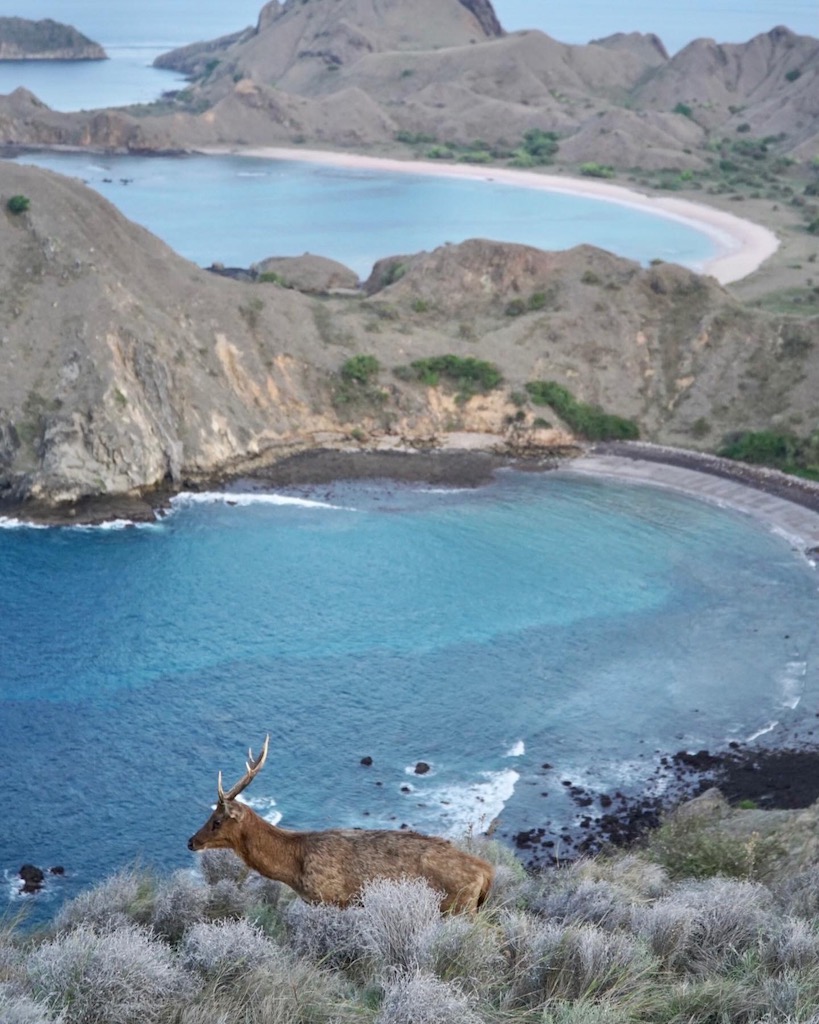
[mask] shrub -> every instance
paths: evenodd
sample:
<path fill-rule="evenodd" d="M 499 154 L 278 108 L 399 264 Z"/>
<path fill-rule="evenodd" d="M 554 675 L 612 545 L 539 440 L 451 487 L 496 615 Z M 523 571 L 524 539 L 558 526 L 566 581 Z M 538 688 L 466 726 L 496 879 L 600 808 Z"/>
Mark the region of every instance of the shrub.
<path fill-rule="evenodd" d="M 15 215 L 18 215 L 26 211 L 30 208 L 30 199 L 23 195 L 14 195 L 8 199 L 6 205 L 9 212 Z"/>
<path fill-rule="evenodd" d="M 531 129 L 524 133 L 522 145 L 514 154 L 513 163 L 519 167 L 528 167 L 547 164 L 551 163 L 559 148 L 558 137 L 556 133 L 549 131 L 543 131 L 539 129 Z"/>
<path fill-rule="evenodd" d="M 283 955 L 280 949 L 257 928 L 244 919 L 235 921 L 223 921 L 216 923 L 201 923 L 194 925 L 186 934 L 180 948 L 181 959 L 186 967 L 221 983 L 233 982 L 240 975 L 269 964 Z"/>
<path fill-rule="evenodd" d="M 44 1005 L 32 1000 L 27 996 L 13 991 L 10 986 L 0 984 L 0 1020 L 5 1024 L 60 1024 L 63 1019 L 62 1015 L 56 1017 L 52 1016 Z"/>
<path fill-rule="evenodd" d="M 793 82 L 800 78 L 802 73 L 800 69 L 792 69 L 785 74 L 785 77 L 788 82 Z"/>
<path fill-rule="evenodd" d="M 525 386 L 534 405 L 550 405 L 573 432 L 589 440 L 635 439 L 639 437 L 639 428 L 635 422 L 604 411 L 598 407 L 577 401 L 566 388 L 553 381 L 530 381 Z"/>
<path fill-rule="evenodd" d="M 348 358 L 342 366 L 341 371 L 342 379 L 348 383 L 356 383 L 364 385 L 370 383 L 380 370 L 379 360 L 373 355 L 357 355 Z"/>
<path fill-rule="evenodd" d="M 440 893 L 436 893 L 423 879 L 377 879 L 364 886 L 357 926 L 361 947 L 372 959 L 380 973 L 388 975 L 393 971 L 409 972 L 418 970 L 428 963 L 430 943 L 440 926 Z"/>
<path fill-rule="evenodd" d="M 340 968 L 346 967 L 360 957 L 362 952 L 357 927 L 356 908 L 344 909 L 328 904 L 309 904 L 299 899 L 293 901 L 286 910 L 285 919 L 289 946 L 296 955 L 325 966 Z"/>
<path fill-rule="evenodd" d="M 702 879 L 720 875 L 732 878 L 749 879 L 757 878 L 764 874 L 779 852 L 777 844 L 771 839 L 755 835 L 743 840 L 710 830 L 702 820 L 678 819 L 672 816 L 651 835 L 647 849 L 649 856 L 663 866 L 672 878 L 691 878 Z"/>
<path fill-rule="evenodd" d="M 505 315 L 512 317 L 523 315 L 527 310 L 527 306 L 524 300 L 518 297 L 508 302 L 504 310 Z"/>
<path fill-rule="evenodd" d="M 165 1018 L 171 1005 L 192 992 L 191 976 L 175 963 L 171 950 L 153 936 L 149 930 L 139 925 L 127 925 L 111 930 L 98 931 L 86 925 L 82 925 L 41 945 L 31 955 L 26 966 L 33 993 L 54 1011 L 63 1013 L 66 1024 L 157 1024 Z"/>
<path fill-rule="evenodd" d="M 199 857 L 199 868 L 206 883 L 211 886 L 224 879 L 239 883 L 243 882 L 248 875 L 248 869 L 244 862 L 231 850 L 227 849 L 204 850 Z"/>
<path fill-rule="evenodd" d="M 82 893 L 63 907 L 57 916 L 56 923 L 59 930 L 78 926 L 86 926 L 100 929 L 115 927 L 129 922 L 148 923 L 153 912 L 154 882 L 150 875 L 136 870 L 125 870 L 110 877 L 97 886 Z"/>
<path fill-rule="evenodd" d="M 587 162 L 580 165 L 580 173 L 585 176 L 600 178 L 611 178 L 615 176 L 615 169 L 610 165 L 604 165 L 594 162 Z"/>
<path fill-rule="evenodd" d="M 678 102 L 673 109 L 673 112 L 680 114 L 691 119 L 693 113 L 691 106 L 682 102 Z"/>
<path fill-rule="evenodd" d="M 758 949 L 760 942 L 774 930 L 773 906 L 770 892 L 760 884 L 725 878 L 709 878 L 680 883 L 668 896 L 634 915 L 634 931 L 649 943 L 652 950 L 668 968 L 689 972 L 696 970 L 720 973 L 734 966 L 745 952 Z"/>
<path fill-rule="evenodd" d="M 427 973 L 419 972 L 413 974 L 401 976 L 386 985 L 382 1006 L 375 1020 L 375 1024 L 481 1024 L 481 1018 L 471 1010 L 465 997 L 454 987 Z"/>
<path fill-rule="evenodd" d="M 794 461 L 797 452 L 798 442 L 793 435 L 772 431 L 749 431 L 731 436 L 719 450 L 718 454 L 725 457 L 750 463 L 778 467 L 783 467 Z"/>
<path fill-rule="evenodd" d="M 205 915 L 209 894 L 205 886 L 196 882 L 187 872 L 178 871 L 157 887 L 150 923 L 158 935 L 172 942 L 176 942 L 194 924 L 202 920 Z"/>
<path fill-rule="evenodd" d="M 442 378 L 455 387 L 461 397 L 466 398 L 478 393 L 485 393 L 498 387 L 503 381 L 501 372 L 494 364 L 471 357 L 462 357 L 449 354 L 415 361 L 410 364 L 410 373 L 404 372 L 405 379 L 411 375 L 416 379 L 429 386 L 437 386 Z M 400 369 L 396 371 L 397 376 L 402 376 Z"/>
<path fill-rule="evenodd" d="M 461 915 L 451 915 L 443 919 L 429 946 L 429 966 L 435 975 L 448 982 L 456 982 L 462 990 L 476 996 L 489 997 L 494 1001 L 499 995 L 503 987 L 506 971 L 506 961 L 500 943 L 500 933 L 494 925 L 482 915 L 472 918 Z"/>

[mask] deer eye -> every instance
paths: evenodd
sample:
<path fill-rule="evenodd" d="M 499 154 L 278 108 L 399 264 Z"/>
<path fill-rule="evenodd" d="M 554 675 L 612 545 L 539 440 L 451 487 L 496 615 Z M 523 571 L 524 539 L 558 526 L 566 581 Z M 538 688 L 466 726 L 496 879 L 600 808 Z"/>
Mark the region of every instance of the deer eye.
<path fill-rule="evenodd" d="M 220 828 L 222 823 L 221 819 L 214 819 L 211 826 L 212 831 L 216 831 Z"/>

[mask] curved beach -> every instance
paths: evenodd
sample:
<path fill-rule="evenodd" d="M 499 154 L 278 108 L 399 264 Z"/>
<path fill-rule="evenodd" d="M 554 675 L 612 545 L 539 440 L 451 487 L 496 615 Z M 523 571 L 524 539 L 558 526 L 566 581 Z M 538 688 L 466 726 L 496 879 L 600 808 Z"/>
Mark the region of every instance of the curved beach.
<path fill-rule="evenodd" d="M 600 199 L 652 213 L 656 215 L 688 224 L 711 239 L 717 247 L 717 254 L 697 269 L 725 284 L 742 279 L 757 270 L 779 248 L 779 240 L 773 232 L 763 226 L 710 206 L 667 196 L 650 196 L 612 183 L 584 178 L 573 178 L 516 169 L 365 156 L 339 152 L 268 147 L 208 147 L 200 152 L 314 163 L 342 168 L 441 177 L 489 181 L 512 186 Z"/>
<path fill-rule="evenodd" d="M 775 470 L 752 466 L 711 455 L 643 443 L 601 445 L 567 464 L 566 472 L 607 477 L 673 489 L 703 500 L 747 514 L 785 538 L 796 547 L 814 556 L 819 548 L 819 485 Z"/>

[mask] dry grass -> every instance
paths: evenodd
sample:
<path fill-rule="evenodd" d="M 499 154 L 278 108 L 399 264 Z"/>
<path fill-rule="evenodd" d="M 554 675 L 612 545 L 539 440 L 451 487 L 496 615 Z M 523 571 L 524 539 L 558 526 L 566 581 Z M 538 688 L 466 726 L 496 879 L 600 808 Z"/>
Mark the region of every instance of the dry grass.
<path fill-rule="evenodd" d="M 502 848 L 482 847 L 501 867 L 501 890 L 477 916 L 439 916 L 436 895 L 418 881 L 378 881 L 367 888 L 359 904 L 348 909 L 306 905 L 275 884 L 248 874 L 228 858 L 208 862 L 205 883 L 181 873 L 159 881 L 139 872 L 121 872 L 65 907 L 48 935 L 30 936 L 14 925 L 0 932 L 0 1021 L 9 1024 L 437 1024 L 819 1024 L 819 930 L 816 925 L 817 871 L 805 872 L 772 889 L 758 882 L 722 877 L 670 879 L 664 869 L 638 853 L 589 860 L 539 876 L 527 876 Z"/>

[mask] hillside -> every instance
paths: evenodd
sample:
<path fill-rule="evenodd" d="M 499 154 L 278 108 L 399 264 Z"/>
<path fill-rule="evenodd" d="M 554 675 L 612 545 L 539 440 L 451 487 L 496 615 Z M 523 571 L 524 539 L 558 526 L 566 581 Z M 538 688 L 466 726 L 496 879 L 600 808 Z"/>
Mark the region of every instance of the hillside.
<path fill-rule="evenodd" d="M 387 450 L 458 446 L 466 433 L 501 453 L 545 453 L 570 443 L 558 410 L 539 404 L 528 383 L 553 380 L 582 400 L 637 423 L 644 439 L 714 449 L 730 430 L 799 427 L 813 420 L 819 384 L 819 318 L 796 319 L 745 308 L 712 280 L 668 264 L 647 268 L 586 246 L 560 254 L 477 240 L 407 257 L 393 257 L 378 264 L 361 295 L 315 296 L 275 283 L 287 273 L 282 267 L 266 282 L 246 283 L 211 274 L 187 262 L 80 183 L 31 168 L 0 162 L 0 352 L 6 370 L 0 379 L 0 492 L 7 504 L 22 501 L 52 506 L 89 497 L 137 495 L 259 468 L 297 452 L 320 449 Z M 452 355 L 467 363 L 475 377 L 411 369 L 411 363 Z M 15 214 L 5 207 L 10 196 L 26 196 L 29 208 Z M 500 373 L 487 376 L 480 367 L 493 365 Z"/>
<path fill-rule="evenodd" d="M 108 59 L 104 49 L 83 35 L 74 28 L 48 19 L 34 21 L 17 17 L 0 17 L 0 61 L 21 60 L 99 60 Z"/>

